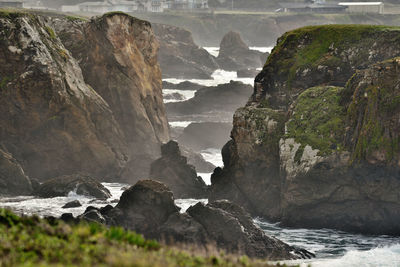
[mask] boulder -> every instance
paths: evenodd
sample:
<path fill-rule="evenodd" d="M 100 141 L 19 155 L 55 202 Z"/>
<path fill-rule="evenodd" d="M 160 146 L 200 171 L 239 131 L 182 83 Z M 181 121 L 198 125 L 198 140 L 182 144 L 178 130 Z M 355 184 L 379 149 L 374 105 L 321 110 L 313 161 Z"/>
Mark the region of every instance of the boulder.
<path fill-rule="evenodd" d="M 51 198 L 61 196 L 66 196 L 71 192 L 75 193 L 79 195 L 83 195 L 99 199 L 106 199 L 111 197 L 109 190 L 96 180 L 87 175 L 77 174 L 75 175 L 68 175 L 62 176 L 43 182 L 40 186 L 38 190 L 34 192 L 37 196 L 45 198 Z"/>
<path fill-rule="evenodd" d="M 312 253 L 306 253 L 306 255 L 292 247 L 275 238 L 268 237 L 262 230 L 253 223 L 251 217 L 240 207 L 229 202 L 217 202 L 206 205 L 202 203 L 198 203 L 188 209 L 187 213 L 204 227 L 207 233 L 209 238 L 215 242 L 218 248 L 226 250 L 228 253 L 245 254 L 253 258 L 266 258 L 270 260 L 304 258 L 302 257 L 310 258 L 314 256 Z"/>
<path fill-rule="evenodd" d="M 32 193 L 32 187 L 30 179 L 26 176 L 22 168 L 18 162 L 12 157 L 12 155 L 0 149 L 0 195 L 28 195 Z"/>
<path fill-rule="evenodd" d="M 168 219 L 165 223 L 161 226 L 159 231 L 161 239 L 166 241 L 167 243 L 175 245 L 178 244 L 189 244 L 194 245 L 198 247 L 205 247 L 212 242 L 211 241 L 205 228 L 197 221 L 187 213 L 182 214 L 178 213 L 173 213 Z"/>
<path fill-rule="evenodd" d="M 100 223 L 102 224 L 106 223 L 106 220 L 98 210 L 94 209 L 89 211 L 84 213 L 85 214 L 80 215 L 78 219 L 90 222 Z"/>
<path fill-rule="evenodd" d="M 217 61 L 220 67 L 223 69 L 231 71 L 236 71 L 241 69 L 254 68 L 260 68 L 266 62 L 261 60 L 265 57 L 262 52 L 257 51 L 249 49 L 248 45 L 244 43 L 239 33 L 231 31 L 223 37 L 223 38 L 220 44 L 220 48 L 218 58 L 217 56 Z"/>
<path fill-rule="evenodd" d="M 135 231 L 144 235 L 147 237 L 154 237 L 158 236 L 158 228 L 167 221 L 170 216 L 175 213 L 179 213 L 179 209 L 175 204 L 173 194 L 168 187 L 161 183 L 150 180 L 141 180 L 127 190 L 123 192 L 119 202 L 114 209 L 104 213 L 105 216 L 112 219 L 116 224 Z"/>
<path fill-rule="evenodd" d="M 152 163 L 149 177 L 154 180 L 161 181 L 169 187 L 177 198 L 203 198 L 207 196 L 207 188 L 201 177 L 198 177 L 194 166 L 188 164 L 186 157 L 182 156 L 177 142 L 171 141 L 161 146 L 162 153 L 162 157 Z"/>
<path fill-rule="evenodd" d="M 209 54 L 206 50 L 196 45 L 193 40 L 191 33 L 185 29 L 173 26 L 160 24 L 153 24 L 154 31 L 160 43 L 160 47 L 159 60 L 162 71 L 163 78 L 199 79 L 210 79 L 212 74 L 218 67 L 214 57 Z"/>
<path fill-rule="evenodd" d="M 75 200 L 67 203 L 63 206 L 61 207 L 64 209 L 79 207 L 83 206 L 82 205 L 78 200 Z"/>

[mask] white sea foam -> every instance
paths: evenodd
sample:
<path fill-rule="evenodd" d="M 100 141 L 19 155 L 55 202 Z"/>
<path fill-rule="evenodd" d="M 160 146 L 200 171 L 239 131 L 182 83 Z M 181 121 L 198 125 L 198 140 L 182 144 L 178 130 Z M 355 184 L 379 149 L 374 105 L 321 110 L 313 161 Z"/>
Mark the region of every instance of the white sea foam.
<path fill-rule="evenodd" d="M 271 52 L 273 48 L 274 47 L 248 47 L 252 50 L 254 50 L 262 52 L 263 53 L 267 53 L 265 52 L 271 53 Z"/>
<path fill-rule="evenodd" d="M 211 185 L 211 177 L 212 173 L 198 173 L 198 176 L 201 176 L 203 180 L 207 185 Z"/>
<path fill-rule="evenodd" d="M 215 57 L 218 57 L 219 53 L 219 47 L 203 47 L 208 53 Z M 252 50 L 260 51 L 260 52 L 264 53 L 268 52 L 270 53 L 272 51 L 273 47 L 261 47 L 251 46 L 253 47 L 248 47 Z"/>
<path fill-rule="evenodd" d="M 198 203 L 199 202 L 201 202 L 207 205 L 208 201 L 207 199 L 176 199 L 175 202 L 176 205 L 181 208 L 180 212 L 182 213 L 186 212 L 186 211 L 189 207 L 194 205 Z"/>
<path fill-rule="evenodd" d="M 218 69 L 211 75 L 213 79 L 180 79 L 174 78 L 162 79 L 165 81 L 170 82 L 168 83 L 178 84 L 182 82 L 187 81 L 205 86 L 216 86 L 220 84 L 225 84 L 230 82 L 231 80 L 236 81 L 240 81 L 244 83 L 244 84 L 248 84 L 253 85 L 254 83 L 254 78 L 239 78 L 237 77 L 237 73 L 233 71 L 227 71 L 219 69 Z"/>
<path fill-rule="evenodd" d="M 208 53 L 215 57 L 218 57 L 219 53 L 219 49 L 221 48 L 217 47 L 203 47 Z"/>
<path fill-rule="evenodd" d="M 222 158 L 221 151 L 220 149 L 211 148 L 201 151 L 201 154 L 205 160 L 213 164 L 218 167 L 222 167 L 223 166 L 223 162 Z"/>
<path fill-rule="evenodd" d="M 175 128 L 185 128 L 190 125 L 190 124 L 194 122 L 195 121 L 172 121 L 174 122 L 169 122 L 170 127 Z"/>
<path fill-rule="evenodd" d="M 180 102 L 188 100 L 194 97 L 195 95 L 196 90 L 187 90 L 169 89 L 164 89 L 162 90 L 164 98 L 164 103 L 175 102 Z M 183 98 L 181 99 L 166 99 L 166 96 L 170 95 L 174 95 L 172 94 L 178 94 Z"/>
<path fill-rule="evenodd" d="M 128 185 L 125 184 L 112 183 L 102 183 L 111 193 L 112 197 L 106 200 L 100 200 L 77 194 L 73 191 L 69 193 L 67 197 L 43 198 L 37 198 L 32 196 L 4 197 L 0 198 L 0 207 L 4 208 L 8 208 L 20 214 L 32 215 L 35 214 L 39 216 L 51 216 L 58 217 L 65 213 L 71 213 L 75 216 L 82 214 L 88 206 L 101 207 L 108 204 L 115 205 L 115 200 L 119 199 L 123 191 L 120 189 Z M 77 200 L 83 205 L 80 207 L 65 209 L 60 208 L 65 204 L 75 200 Z"/>

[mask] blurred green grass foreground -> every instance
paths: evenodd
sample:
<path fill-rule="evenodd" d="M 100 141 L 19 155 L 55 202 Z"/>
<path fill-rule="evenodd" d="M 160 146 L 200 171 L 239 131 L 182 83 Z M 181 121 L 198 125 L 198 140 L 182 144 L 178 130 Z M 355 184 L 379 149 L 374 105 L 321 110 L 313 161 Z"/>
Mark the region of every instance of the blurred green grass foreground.
<path fill-rule="evenodd" d="M 0 266 L 161 266 L 272 266 L 264 262 L 251 260 L 246 257 L 227 255 L 216 250 L 205 252 L 200 250 L 167 246 L 153 240 L 147 240 L 141 235 L 116 227 L 108 228 L 99 224 L 82 222 L 78 224 L 68 224 L 60 220 L 52 218 L 43 219 L 36 216 L 18 216 L 7 209 L 0 209 Z"/>

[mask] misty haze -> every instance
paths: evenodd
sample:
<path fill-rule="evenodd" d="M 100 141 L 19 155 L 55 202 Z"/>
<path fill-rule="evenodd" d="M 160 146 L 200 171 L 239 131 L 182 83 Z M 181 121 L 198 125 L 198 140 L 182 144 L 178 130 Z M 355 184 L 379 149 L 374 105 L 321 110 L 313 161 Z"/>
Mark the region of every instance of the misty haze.
<path fill-rule="evenodd" d="M 347 266 L 398 267 L 400 261 L 400 1 L 275 0 L 0 0 L 0 266 Z"/>

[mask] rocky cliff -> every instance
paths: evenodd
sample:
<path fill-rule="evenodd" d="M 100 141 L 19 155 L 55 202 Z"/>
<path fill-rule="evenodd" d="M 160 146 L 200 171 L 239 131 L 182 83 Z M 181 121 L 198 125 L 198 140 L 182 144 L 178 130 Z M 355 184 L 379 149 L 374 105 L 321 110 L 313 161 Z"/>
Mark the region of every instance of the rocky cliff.
<path fill-rule="evenodd" d="M 95 18 L 88 22 L 77 20 L 69 21 L 54 19 L 53 24 L 56 30 L 66 47 L 79 62 L 86 82 L 108 103 L 122 131 L 127 144 L 128 162 L 122 174 L 122 180 L 133 183 L 139 179 L 148 175 L 150 162 L 160 155 L 160 144 L 169 141 L 168 123 L 166 117 L 162 97 L 161 73 L 158 61 L 158 54 L 159 44 L 149 23 L 121 13 L 109 13 L 101 17 Z"/>
<path fill-rule="evenodd" d="M 155 33 L 160 43 L 160 50 L 159 59 L 162 70 L 162 74 L 164 78 L 178 78 L 201 79 L 210 79 L 212 74 L 218 67 L 215 58 L 209 54 L 206 50 L 200 47 L 194 43 L 191 32 L 181 28 L 173 26 L 160 24 L 153 24 Z"/>
<path fill-rule="evenodd" d="M 379 234 L 400 234 L 398 224 L 400 199 L 395 192 L 399 190 L 399 115 L 398 60 L 393 58 L 400 55 L 400 29 L 391 27 L 365 26 L 336 26 L 306 27 L 287 33 L 281 37 L 261 72 L 256 78 L 253 94 L 247 106 L 236 111 L 231 135 L 232 139 L 223 148 L 224 169 L 217 169 L 212 176 L 212 199 L 228 198 L 248 208 L 252 213 L 296 227 L 327 227 L 356 232 Z"/>
<path fill-rule="evenodd" d="M 159 145 L 169 139 L 167 122 L 162 101 L 161 84 L 161 74 L 157 61 L 158 44 L 151 29 L 150 24 L 124 14 L 115 13 L 105 15 L 87 22 L 70 18 L 53 18 L 15 12 L 5 13 L 0 18 L 0 48 L 2 53 L 0 71 L 1 88 L 0 93 L 0 142 L 19 162 L 28 175 L 42 180 L 62 175 L 83 172 L 87 173 L 102 180 L 131 181 L 149 170 L 150 161 L 160 155 Z"/>

